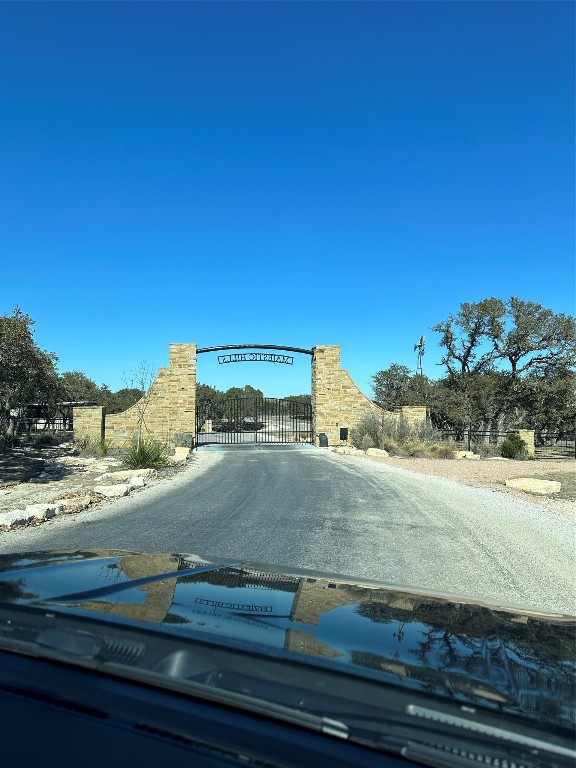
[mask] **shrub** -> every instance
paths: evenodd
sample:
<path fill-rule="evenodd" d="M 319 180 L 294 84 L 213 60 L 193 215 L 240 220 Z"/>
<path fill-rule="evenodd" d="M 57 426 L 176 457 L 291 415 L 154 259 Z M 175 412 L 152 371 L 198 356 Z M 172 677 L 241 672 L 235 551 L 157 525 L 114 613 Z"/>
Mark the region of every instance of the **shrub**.
<path fill-rule="evenodd" d="M 125 466 L 132 469 L 147 468 L 152 468 L 156 469 L 164 467 L 169 464 L 169 457 L 165 447 L 158 443 L 150 441 L 141 441 L 140 443 L 134 442 L 125 452 L 122 456 L 122 460 Z"/>
<path fill-rule="evenodd" d="M 442 441 L 444 442 L 434 443 L 429 446 L 430 455 L 434 458 L 443 459 L 454 459 L 454 451 L 457 450 L 455 444 L 451 441 Z"/>
<path fill-rule="evenodd" d="M 372 438 L 369 434 L 365 433 L 362 437 L 361 442 L 361 447 L 365 452 L 370 448 L 375 447 L 374 442 Z"/>
<path fill-rule="evenodd" d="M 174 437 L 174 447 L 186 447 L 192 449 L 194 446 L 194 434 L 188 433 L 176 433 Z"/>
<path fill-rule="evenodd" d="M 385 450 L 392 455 L 397 455 L 401 453 L 400 447 L 394 438 L 390 437 L 382 436 L 380 447 Z"/>
<path fill-rule="evenodd" d="M 418 421 L 411 425 L 404 415 L 381 418 L 374 414 L 365 414 L 351 431 L 350 436 L 352 443 L 355 447 L 365 451 L 370 447 L 378 447 L 385 450 L 390 454 L 411 457 L 424 457 L 452 459 L 456 445 L 451 441 L 442 441 L 442 434 L 440 430 L 434 429 L 428 421 Z"/>
<path fill-rule="evenodd" d="M 403 456 L 417 458 L 424 458 L 428 456 L 428 446 L 424 443 L 415 439 L 408 440 L 401 445 L 401 451 Z"/>
<path fill-rule="evenodd" d="M 102 439 L 97 445 L 96 449 L 99 454 L 104 457 L 108 455 L 111 449 L 111 442 L 105 439 Z"/>
<path fill-rule="evenodd" d="M 59 435 L 51 432 L 44 432 L 40 433 L 32 434 L 29 439 L 30 444 L 36 447 L 56 446 L 63 442 L 63 438 Z"/>
<path fill-rule="evenodd" d="M 77 438 L 74 442 L 75 453 L 78 455 L 87 456 L 100 456 L 105 457 L 111 452 L 112 448 L 111 442 L 105 439 L 99 439 L 84 437 Z"/>
<path fill-rule="evenodd" d="M 525 459 L 527 456 L 526 443 L 516 434 L 511 434 L 500 446 L 500 452 L 502 457 L 510 459 Z"/>
<path fill-rule="evenodd" d="M 374 414 L 367 414 L 361 418 L 356 426 L 350 430 L 350 439 L 355 448 L 366 450 L 361 443 L 365 435 L 369 436 L 372 441 L 371 447 L 379 446 L 380 440 L 381 426 L 380 421 Z"/>
<path fill-rule="evenodd" d="M 473 443 L 472 450 L 482 458 L 497 457 L 501 456 L 501 445 L 495 442 L 480 441 Z"/>

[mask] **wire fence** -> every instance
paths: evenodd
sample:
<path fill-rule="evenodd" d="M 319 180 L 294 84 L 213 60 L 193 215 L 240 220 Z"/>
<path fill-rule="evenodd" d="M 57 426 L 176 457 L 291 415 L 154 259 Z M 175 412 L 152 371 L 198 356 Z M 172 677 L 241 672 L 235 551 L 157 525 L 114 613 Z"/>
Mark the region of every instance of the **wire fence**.
<path fill-rule="evenodd" d="M 498 455 L 501 444 L 513 434 L 517 434 L 517 430 L 501 431 L 479 431 L 462 429 L 442 431 L 442 440 L 451 440 L 460 445 L 466 450 L 472 450 L 479 453 Z M 571 459 L 576 458 L 576 434 L 550 435 L 540 434 L 535 432 L 535 459 Z"/>
<path fill-rule="evenodd" d="M 36 418 L 27 418 L 25 419 L 19 419 L 16 423 L 16 435 L 22 435 L 43 432 L 43 433 L 64 432 L 69 432 L 73 430 L 73 425 L 72 418 L 56 418 L 52 419 Z"/>

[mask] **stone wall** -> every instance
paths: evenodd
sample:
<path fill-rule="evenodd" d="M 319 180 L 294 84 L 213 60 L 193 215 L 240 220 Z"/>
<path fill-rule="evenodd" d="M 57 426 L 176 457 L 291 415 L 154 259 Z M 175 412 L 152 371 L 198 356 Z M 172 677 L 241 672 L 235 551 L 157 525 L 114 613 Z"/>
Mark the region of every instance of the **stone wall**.
<path fill-rule="evenodd" d="M 319 436 L 322 432 L 327 436 L 329 445 L 340 445 L 340 427 L 353 428 L 364 414 L 372 413 L 381 418 L 389 416 L 394 418 L 393 414 L 378 407 L 357 387 L 346 370 L 340 369 L 340 346 L 315 346 L 312 364 L 312 402 L 314 443 L 319 445 Z"/>
<path fill-rule="evenodd" d="M 426 421 L 427 415 L 427 406 L 401 406 L 395 413 L 395 415 L 405 417 L 409 425 L 413 425 L 418 422 Z"/>
<path fill-rule="evenodd" d="M 137 433 L 140 417 L 142 421 L 143 438 L 171 445 L 178 434 L 195 435 L 196 375 L 196 344 L 170 344 L 170 359 L 168 368 L 161 368 L 150 388 L 140 401 L 123 413 L 107 415 L 105 421 L 105 437 L 115 446 L 125 446 L 131 442 Z"/>
<path fill-rule="evenodd" d="M 99 442 L 103 439 L 105 434 L 104 427 L 104 408 L 100 406 L 73 407 L 73 418 L 74 442 L 81 442 L 85 440 L 89 440 Z"/>

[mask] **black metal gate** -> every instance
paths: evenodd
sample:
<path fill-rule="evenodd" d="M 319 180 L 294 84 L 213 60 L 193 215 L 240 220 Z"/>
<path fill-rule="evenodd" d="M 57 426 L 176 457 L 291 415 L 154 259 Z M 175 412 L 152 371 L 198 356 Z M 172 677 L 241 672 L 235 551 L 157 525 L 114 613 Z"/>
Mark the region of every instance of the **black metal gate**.
<path fill-rule="evenodd" d="M 229 398 L 221 401 L 202 400 L 198 403 L 196 409 L 196 445 L 242 443 L 312 443 L 312 408 L 310 403 L 295 400 L 270 398 Z"/>

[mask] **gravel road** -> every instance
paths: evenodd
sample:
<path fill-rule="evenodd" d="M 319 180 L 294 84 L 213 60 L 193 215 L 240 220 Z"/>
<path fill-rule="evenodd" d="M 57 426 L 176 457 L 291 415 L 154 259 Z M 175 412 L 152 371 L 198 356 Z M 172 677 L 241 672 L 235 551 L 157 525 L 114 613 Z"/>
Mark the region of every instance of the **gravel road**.
<path fill-rule="evenodd" d="M 470 488 L 451 479 L 418 473 L 384 462 L 312 449 L 279 451 L 265 450 L 198 453 L 181 473 L 156 483 L 139 494 L 46 523 L 40 527 L 7 532 L 1 536 L 0 552 L 62 548 L 111 547 L 143 551 L 186 551 L 339 573 L 446 593 L 454 593 L 508 604 L 576 614 L 575 517 L 538 501 L 525 501 L 485 488 Z"/>

